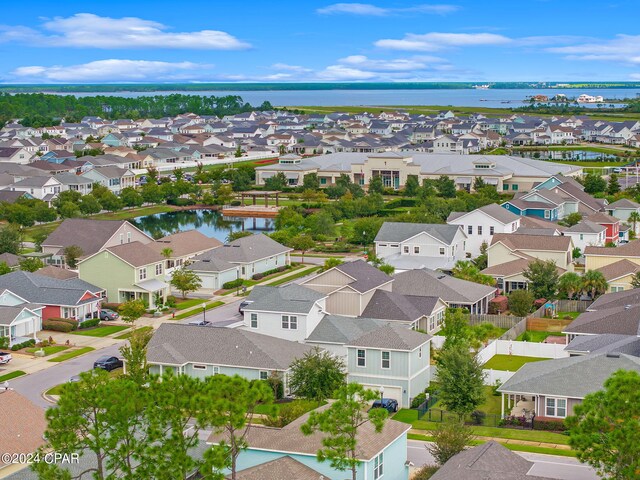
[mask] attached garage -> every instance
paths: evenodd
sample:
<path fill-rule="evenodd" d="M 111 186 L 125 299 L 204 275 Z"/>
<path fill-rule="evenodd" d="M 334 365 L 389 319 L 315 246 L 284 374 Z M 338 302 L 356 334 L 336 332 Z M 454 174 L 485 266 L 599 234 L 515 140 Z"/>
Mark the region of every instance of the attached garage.
<path fill-rule="evenodd" d="M 388 398 L 393 399 L 397 401 L 399 406 L 402 407 L 403 405 L 403 396 L 401 387 L 389 386 L 384 386 L 383 398 Z M 380 392 L 381 385 L 370 385 L 362 384 L 366 388 L 372 390 L 376 392 Z"/>

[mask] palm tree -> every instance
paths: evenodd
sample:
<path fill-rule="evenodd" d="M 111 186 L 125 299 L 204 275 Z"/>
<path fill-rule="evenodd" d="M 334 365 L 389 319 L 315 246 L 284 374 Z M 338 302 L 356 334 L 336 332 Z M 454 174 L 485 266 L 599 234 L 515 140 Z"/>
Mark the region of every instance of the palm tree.
<path fill-rule="evenodd" d="M 632 223 L 633 227 L 634 234 L 637 233 L 636 227 L 638 222 L 640 222 L 640 215 L 637 211 L 633 211 L 629 216 L 627 220 L 627 221 Z"/>
<path fill-rule="evenodd" d="M 572 299 L 582 288 L 582 281 L 581 277 L 577 274 L 573 272 L 569 272 L 561 276 L 558 283 L 558 290 L 563 293 L 566 294 L 568 299 Z"/>
<path fill-rule="evenodd" d="M 604 276 L 601 272 L 595 270 L 591 270 L 586 272 L 582 280 L 582 291 L 589 293 L 591 299 L 595 299 L 596 296 L 605 292 L 608 288 L 608 284 Z"/>
<path fill-rule="evenodd" d="M 167 247 L 161 250 L 161 254 L 164 258 L 169 259 L 173 253 L 173 251 L 171 248 Z"/>

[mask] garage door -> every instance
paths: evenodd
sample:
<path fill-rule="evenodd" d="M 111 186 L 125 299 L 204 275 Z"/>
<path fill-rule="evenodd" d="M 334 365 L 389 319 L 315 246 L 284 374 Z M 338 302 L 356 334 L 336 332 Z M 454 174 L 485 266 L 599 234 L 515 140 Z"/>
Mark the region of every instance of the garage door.
<path fill-rule="evenodd" d="M 383 398 L 395 399 L 400 407 L 404 406 L 403 405 L 402 398 L 402 388 L 398 387 L 388 386 L 384 386 Z M 362 385 L 366 388 L 378 392 L 380 391 L 380 385 Z"/>
<path fill-rule="evenodd" d="M 200 277 L 202 285 L 201 286 L 202 289 L 210 289 L 217 290 L 218 288 L 216 284 L 217 282 L 217 275 L 205 275 L 201 274 Z"/>

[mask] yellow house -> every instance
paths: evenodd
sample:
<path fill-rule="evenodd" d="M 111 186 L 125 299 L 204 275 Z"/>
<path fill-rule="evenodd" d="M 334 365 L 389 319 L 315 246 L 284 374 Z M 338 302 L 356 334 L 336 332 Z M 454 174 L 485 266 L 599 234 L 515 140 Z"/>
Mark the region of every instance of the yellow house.
<path fill-rule="evenodd" d="M 603 273 L 609 285 L 608 292 L 615 292 L 632 289 L 631 282 L 634 274 L 640 270 L 640 239 L 617 247 L 595 247 L 589 246 L 585 248 L 584 256 L 585 258 L 585 271 L 597 270 Z"/>

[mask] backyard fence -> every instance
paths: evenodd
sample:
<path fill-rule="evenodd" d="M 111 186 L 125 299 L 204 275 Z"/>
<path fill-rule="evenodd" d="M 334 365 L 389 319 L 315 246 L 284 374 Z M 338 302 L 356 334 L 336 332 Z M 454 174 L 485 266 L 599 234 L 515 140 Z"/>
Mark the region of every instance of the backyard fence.
<path fill-rule="evenodd" d="M 524 333 L 527 329 L 528 319 L 524 318 L 516 324 L 499 337 L 499 340 L 516 340 L 517 337 Z"/>
<path fill-rule="evenodd" d="M 490 360 L 495 355 L 510 355 L 553 359 L 569 357 L 569 354 L 563 349 L 567 346 L 563 344 L 528 342 L 504 340 L 495 340 L 490 343 L 483 349 L 478 352 L 477 357 L 481 364 L 483 364 Z"/>
<path fill-rule="evenodd" d="M 562 332 L 567 326 L 573 322 L 573 320 L 554 319 L 542 318 L 530 318 L 525 322 L 527 322 L 526 329 L 532 331 L 557 332 Z"/>
<path fill-rule="evenodd" d="M 566 300 L 557 300 L 554 302 L 556 305 L 556 312 L 560 311 L 565 312 L 577 312 L 581 313 L 586 311 L 587 309 L 593 302 L 588 300 Z"/>
<path fill-rule="evenodd" d="M 491 369 L 484 369 L 484 385 L 494 386 L 498 383 L 503 384 L 511 378 L 515 373 L 511 371 L 495 370 Z"/>
<path fill-rule="evenodd" d="M 505 328 L 510 329 L 521 321 L 527 317 L 523 317 L 508 315 L 479 314 L 471 314 L 467 316 L 468 321 L 471 326 L 477 325 L 483 323 L 490 323 L 495 326 L 499 328 Z"/>
<path fill-rule="evenodd" d="M 464 417 L 465 423 L 481 426 L 496 427 L 502 426 L 501 415 L 497 414 L 487 414 L 484 412 L 476 411 L 471 414 Z M 422 416 L 418 415 L 422 420 L 440 423 L 460 420 L 458 414 L 438 408 L 430 408 L 424 412 Z"/>
<path fill-rule="evenodd" d="M 430 408 L 437 403 L 438 399 L 435 395 L 430 395 L 428 399 L 427 399 L 417 407 L 418 415 L 418 419 L 421 419 Z"/>

